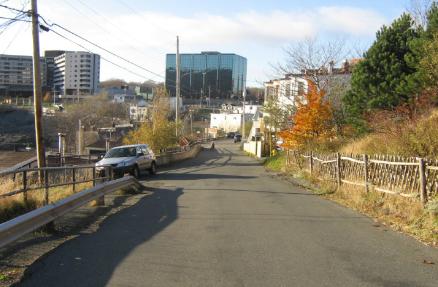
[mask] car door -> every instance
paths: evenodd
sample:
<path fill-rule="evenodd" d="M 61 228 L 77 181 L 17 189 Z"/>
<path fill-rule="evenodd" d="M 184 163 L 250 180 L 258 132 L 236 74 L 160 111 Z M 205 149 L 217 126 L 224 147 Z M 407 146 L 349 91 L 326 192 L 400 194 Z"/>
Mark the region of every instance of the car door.
<path fill-rule="evenodd" d="M 145 157 L 145 168 L 150 168 L 153 160 L 152 155 L 151 155 L 147 146 L 148 145 L 142 145 L 142 152 L 144 153 Z"/>
<path fill-rule="evenodd" d="M 146 168 L 146 163 L 145 156 L 143 155 L 139 156 L 138 155 L 136 162 L 137 160 L 137 164 L 141 170 L 145 170 L 147 167 Z M 138 154 L 143 153 L 143 151 L 141 147 L 142 146 L 138 146 L 136 147 L 137 153 Z"/>

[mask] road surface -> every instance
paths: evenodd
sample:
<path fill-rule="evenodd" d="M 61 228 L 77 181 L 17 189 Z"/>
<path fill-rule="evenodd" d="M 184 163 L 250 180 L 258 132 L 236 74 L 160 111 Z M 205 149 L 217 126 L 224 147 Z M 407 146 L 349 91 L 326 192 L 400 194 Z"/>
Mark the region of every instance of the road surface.
<path fill-rule="evenodd" d="M 254 159 L 247 157 L 232 142 L 217 142 L 215 151 L 203 151 L 198 158 L 181 163 L 153 178 L 145 178 L 144 184 L 151 187 L 152 194 L 145 197 L 134 206 L 108 218 L 96 233 L 82 235 L 64 244 L 31 266 L 27 278 L 20 286 L 234 286 L 425 286 L 438 286 L 438 251 L 423 245 L 404 235 L 378 227 L 368 218 L 278 179 L 268 172 Z M 425 264 L 424 260 L 435 264 Z"/>

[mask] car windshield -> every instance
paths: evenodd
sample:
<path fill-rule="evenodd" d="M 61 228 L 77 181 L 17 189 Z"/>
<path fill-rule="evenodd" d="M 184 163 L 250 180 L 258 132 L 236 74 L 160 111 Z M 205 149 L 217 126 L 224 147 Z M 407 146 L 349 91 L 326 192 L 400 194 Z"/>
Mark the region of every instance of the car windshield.
<path fill-rule="evenodd" d="M 125 148 L 116 148 L 112 149 L 106 154 L 104 158 L 112 158 L 127 157 L 131 157 L 136 156 L 136 148 L 134 147 L 127 147 Z"/>

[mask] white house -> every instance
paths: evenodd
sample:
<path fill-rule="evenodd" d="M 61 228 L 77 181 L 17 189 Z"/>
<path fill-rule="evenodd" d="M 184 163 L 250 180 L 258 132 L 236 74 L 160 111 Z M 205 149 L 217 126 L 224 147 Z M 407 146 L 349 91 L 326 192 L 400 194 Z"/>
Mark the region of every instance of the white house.
<path fill-rule="evenodd" d="M 302 77 L 298 76 L 291 75 L 287 75 L 285 78 L 272 80 L 264 84 L 265 88 L 265 103 L 273 100 L 277 101 L 280 107 L 288 108 L 288 107 L 297 105 L 298 100 L 301 100 L 305 93 L 308 89 L 308 84 L 307 80 Z"/>

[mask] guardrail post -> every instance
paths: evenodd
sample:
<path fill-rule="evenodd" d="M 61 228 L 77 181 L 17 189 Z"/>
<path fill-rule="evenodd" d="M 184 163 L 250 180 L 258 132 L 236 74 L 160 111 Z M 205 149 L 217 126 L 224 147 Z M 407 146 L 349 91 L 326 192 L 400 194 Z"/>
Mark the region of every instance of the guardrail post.
<path fill-rule="evenodd" d="M 27 188 L 27 171 L 23 171 L 22 178 L 23 176 L 23 200 L 26 207 L 28 206 Z"/>
<path fill-rule="evenodd" d="M 309 161 L 309 165 L 310 173 L 312 176 L 313 170 L 313 151 L 311 151 L 310 154 Z"/>
<path fill-rule="evenodd" d="M 47 169 L 45 169 L 44 172 L 44 189 L 45 187 L 44 204 L 47 205 L 48 205 L 49 201 L 49 181 L 48 177 L 49 173 Z"/>
<path fill-rule="evenodd" d="M 425 162 L 423 158 L 418 158 L 419 168 L 420 191 L 420 196 L 421 202 L 423 206 L 427 203 L 428 198 L 427 197 L 427 191 L 426 172 L 426 167 Z"/>
<path fill-rule="evenodd" d="M 72 183 L 73 181 L 72 188 L 73 192 L 77 191 L 76 190 L 76 168 L 73 167 L 72 172 Z"/>
<path fill-rule="evenodd" d="M 368 155 L 366 154 L 363 155 L 364 167 L 364 174 L 365 186 L 365 190 L 368 194 L 369 190 L 368 179 Z"/>
<path fill-rule="evenodd" d="M 103 206 L 105 205 L 104 196 L 101 196 L 95 200 L 95 205 L 98 206 Z M 97 185 L 96 184 L 96 169 L 97 168 L 93 167 L 93 186 Z M 109 177 L 109 167 L 106 167 L 105 170 L 105 177 Z M 100 182 L 104 183 L 105 179 L 100 179 Z"/>
<path fill-rule="evenodd" d="M 339 189 L 342 183 L 341 178 L 342 177 L 341 172 L 341 156 L 339 152 L 337 153 L 336 154 L 336 169 L 337 183 L 338 189 Z"/>

